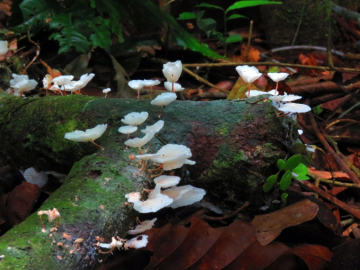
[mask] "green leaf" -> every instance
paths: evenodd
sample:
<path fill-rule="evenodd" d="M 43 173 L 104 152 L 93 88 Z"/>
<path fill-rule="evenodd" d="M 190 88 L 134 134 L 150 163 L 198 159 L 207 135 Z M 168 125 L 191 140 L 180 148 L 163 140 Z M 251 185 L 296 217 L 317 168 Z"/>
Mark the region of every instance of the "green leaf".
<path fill-rule="evenodd" d="M 110 48 L 112 42 L 111 41 L 111 34 L 108 28 L 106 27 L 104 18 L 99 17 L 98 16 L 94 22 L 90 20 L 86 20 L 87 23 L 90 28 L 94 33 L 90 35 L 90 39 L 93 43 L 93 46 L 98 46 L 106 50 Z"/>
<path fill-rule="evenodd" d="M 295 154 L 300 154 L 304 152 L 305 152 L 306 148 L 306 146 L 302 143 L 294 143 L 291 147 L 292 153 Z"/>
<path fill-rule="evenodd" d="M 181 13 L 177 19 L 178 20 L 183 20 L 196 19 L 197 17 L 195 13 L 189 12 L 184 12 L 182 13 Z"/>
<path fill-rule="evenodd" d="M 292 156 L 287 160 L 285 166 L 286 164 L 286 169 L 291 170 L 292 170 L 298 166 L 302 161 L 303 159 L 301 155 L 297 154 Z"/>
<path fill-rule="evenodd" d="M 233 14 L 229 17 L 225 19 L 228 20 L 230 20 L 240 18 L 248 18 L 248 17 L 238 14 Z"/>
<path fill-rule="evenodd" d="M 277 175 L 273 175 L 269 176 L 266 180 L 266 182 L 263 186 L 263 191 L 265 192 L 269 192 L 273 187 L 276 184 L 277 180 Z"/>
<path fill-rule="evenodd" d="M 141 7 L 145 17 L 152 18 L 152 22 L 153 22 L 160 27 L 164 27 L 164 22 L 170 26 L 170 30 L 172 35 L 177 41 L 181 45 L 190 49 L 194 51 L 197 51 L 201 53 L 206 56 L 214 58 L 225 58 L 210 49 L 209 49 L 207 45 L 201 44 L 199 42 L 177 23 L 177 21 L 169 14 L 157 7 L 155 4 L 148 0 L 132 0 L 131 3 L 140 7 Z"/>
<path fill-rule="evenodd" d="M 214 5 L 206 3 L 202 3 L 198 5 L 195 6 L 197 7 L 201 7 L 214 8 L 219 9 L 223 11 L 225 10 L 219 6 Z"/>
<path fill-rule="evenodd" d="M 94 0 L 94 1 L 96 8 L 102 16 L 103 18 L 105 13 L 109 16 L 110 20 L 110 27 L 111 31 L 115 33 L 118 37 L 119 41 L 122 42 L 123 40 L 122 33 L 122 29 L 120 21 L 121 20 L 123 16 L 122 12 L 124 9 L 124 3 L 122 6 L 122 1 L 114 0 Z"/>
<path fill-rule="evenodd" d="M 60 48 L 58 52 L 59 54 L 70 50 L 73 45 L 76 50 L 77 51 L 82 52 L 84 53 L 90 50 L 92 43 L 88 42 L 86 37 L 81 34 L 78 32 L 72 27 L 67 27 L 69 28 L 64 28 L 61 32 L 61 34 L 57 33 L 53 33 L 49 38 L 50 39 L 58 40 L 59 42 Z"/>
<path fill-rule="evenodd" d="M 12 12 L 14 8 L 14 11 L 10 20 L 12 30 L 18 33 L 24 33 L 28 31 L 28 29 L 32 29 L 32 30 L 36 27 L 43 28 L 47 27 L 46 19 L 52 18 L 54 15 L 62 9 L 57 0 L 23 0 L 18 7 L 12 7 Z M 22 11 L 20 16 L 19 11 Z M 12 4 L 15 5 L 15 3 Z"/>
<path fill-rule="evenodd" d="M 216 37 L 218 39 L 223 42 L 225 42 L 225 40 L 224 35 L 220 32 L 213 30 L 210 32 L 210 35 L 212 35 Z"/>
<path fill-rule="evenodd" d="M 272 66 L 274 67 L 270 67 L 268 71 L 268 73 L 276 73 L 280 72 L 280 67 L 276 66 Z"/>
<path fill-rule="evenodd" d="M 207 19 L 203 19 L 197 20 L 197 24 L 199 28 L 200 29 L 205 32 L 209 32 L 213 30 L 215 30 L 216 26 L 216 21 L 214 19 L 208 18 Z"/>
<path fill-rule="evenodd" d="M 292 170 L 292 172 L 293 172 L 298 175 L 300 176 L 301 175 L 307 175 L 309 171 L 308 170 L 308 169 L 304 164 L 300 163 L 297 167 Z"/>
<path fill-rule="evenodd" d="M 321 104 L 319 105 L 318 105 L 312 108 L 312 111 L 317 115 L 321 114 L 323 111 L 322 106 L 321 108 Z"/>
<path fill-rule="evenodd" d="M 290 186 L 292 177 L 292 174 L 290 170 L 287 170 L 282 177 L 280 181 L 280 189 L 284 191 L 285 190 Z"/>
<path fill-rule="evenodd" d="M 285 161 L 282 159 L 278 159 L 277 161 L 277 165 L 280 170 L 285 170 L 286 166 L 285 165 Z"/>
<path fill-rule="evenodd" d="M 260 5 L 275 4 L 282 4 L 282 2 L 278 2 L 262 1 L 238 1 L 229 7 L 225 12 L 226 13 L 231 10 L 239 9 L 243 8 L 256 6 Z"/>
<path fill-rule="evenodd" d="M 242 39 L 243 39 L 241 35 L 235 34 L 233 35 L 229 35 L 231 36 L 227 37 L 225 42 L 228 43 L 234 43 L 242 41 Z"/>
<path fill-rule="evenodd" d="M 300 176 L 296 177 L 296 180 L 302 181 L 305 180 L 309 180 L 310 178 L 308 176 L 304 175 L 298 175 Z"/>
<path fill-rule="evenodd" d="M 284 201 L 286 200 L 289 194 L 287 193 L 282 193 L 281 196 L 281 200 Z"/>

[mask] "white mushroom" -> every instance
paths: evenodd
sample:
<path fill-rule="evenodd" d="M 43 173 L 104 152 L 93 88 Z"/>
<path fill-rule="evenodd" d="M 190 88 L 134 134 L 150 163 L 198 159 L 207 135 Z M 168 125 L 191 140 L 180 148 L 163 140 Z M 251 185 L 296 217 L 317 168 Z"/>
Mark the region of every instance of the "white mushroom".
<path fill-rule="evenodd" d="M 0 41 L 0 56 L 1 56 L 5 55 L 8 51 L 8 41 Z"/>
<path fill-rule="evenodd" d="M 131 203 L 139 202 L 141 198 L 141 194 L 138 192 L 132 192 L 127 194 L 126 193 L 125 198 L 127 198 L 127 201 Z"/>
<path fill-rule="evenodd" d="M 245 65 L 243 66 L 238 66 L 237 65 L 236 70 L 244 81 L 248 83 L 252 83 L 253 82 L 261 77 L 262 73 L 260 73 L 256 67 L 252 66 Z"/>
<path fill-rule="evenodd" d="M 288 77 L 289 74 L 287 73 L 281 72 L 279 73 L 269 73 L 267 74 L 271 79 L 272 80 L 275 82 L 278 82 L 284 80 Z"/>
<path fill-rule="evenodd" d="M 32 166 L 24 171 L 23 175 L 26 181 L 32 184 L 34 184 L 41 188 L 46 185 L 46 184 L 48 181 L 48 176 L 44 171 L 38 172 Z"/>
<path fill-rule="evenodd" d="M 31 79 L 29 79 L 28 75 L 22 75 L 12 74 L 12 75 L 14 79 L 10 80 L 10 88 L 11 86 L 14 90 L 14 95 L 17 96 L 22 96 L 23 93 L 26 92 L 33 90 L 37 85 L 38 84 L 35 80 Z"/>
<path fill-rule="evenodd" d="M 266 94 L 270 94 L 267 92 L 256 90 L 250 90 L 246 92 L 245 93 L 246 97 L 252 97 Z"/>
<path fill-rule="evenodd" d="M 282 100 L 282 102 L 289 102 L 301 99 L 302 97 L 303 96 L 293 95 L 289 95 L 285 96 Z"/>
<path fill-rule="evenodd" d="M 177 97 L 175 93 L 167 93 L 167 92 L 159 95 L 153 100 L 151 102 L 152 105 L 161 106 L 166 106 L 175 100 L 176 100 Z"/>
<path fill-rule="evenodd" d="M 307 112 L 311 110 L 311 109 L 312 108 L 307 105 L 295 103 L 286 103 L 278 108 L 278 110 L 285 112 L 296 113 L 303 113 Z"/>
<path fill-rule="evenodd" d="M 146 154 L 144 155 L 136 155 L 135 158 L 142 160 L 147 160 L 159 157 L 161 156 L 157 154 Z"/>
<path fill-rule="evenodd" d="M 156 222 L 157 218 L 155 218 L 151 220 L 146 220 L 142 222 L 141 223 L 141 224 L 136 226 L 134 230 L 130 230 L 129 229 L 128 234 L 133 235 L 139 234 L 151 229 L 153 227 L 155 222 Z"/>
<path fill-rule="evenodd" d="M 155 131 L 157 133 L 162 129 L 164 125 L 164 121 L 162 120 L 157 121 L 155 124 L 154 124 L 150 126 L 146 126 L 146 128 L 140 131 L 143 133 L 145 133 L 145 134 L 150 132 L 151 131 Z"/>
<path fill-rule="evenodd" d="M 72 81 L 68 83 L 70 84 L 63 85 L 61 88 L 62 90 L 71 91 L 71 93 L 75 91 L 79 90 L 79 91 L 86 86 L 95 75 L 96 74 L 90 73 L 91 74 L 85 73 L 87 74 L 83 74 L 78 81 Z"/>
<path fill-rule="evenodd" d="M 139 212 L 141 213 L 145 213 L 156 212 L 161 209 L 169 205 L 173 202 L 173 199 L 172 199 L 165 195 L 161 194 L 157 194 L 155 197 L 155 198 L 144 201 L 135 202 L 134 205 L 134 209 Z"/>
<path fill-rule="evenodd" d="M 174 201 L 174 202 L 182 197 L 185 193 L 189 192 L 192 188 L 192 186 L 190 185 L 187 185 L 183 186 L 178 186 L 167 189 L 163 191 L 162 190 L 162 195 L 163 194 L 173 199 Z"/>
<path fill-rule="evenodd" d="M 174 199 L 174 202 L 169 206 L 174 209 L 180 207 L 190 205 L 201 200 L 205 195 L 206 194 L 205 190 L 188 185 L 190 187 L 187 192 L 186 192 L 181 196 L 177 199 Z M 176 187 L 172 188 L 174 189 L 178 188 Z"/>
<path fill-rule="evenodd" d="M 69 84 L 73 79 L 75 77 L 71 75 L 62 75 L 57 77 L 56 77 L 52 79 L 52 82 L 55 84 L 60 85 L 60 86 Z"/>
<path fill-rule="evenodd" d="M 186 88 L 183 88 L 180 84 L 176 83 L 172 84 L 172 83 L 168 81 L 167 80 L 164 84 L 165 87 L 168 91 L 173 92 L 183 91 Z M 172 91 L 172 85 L 174 85 L 174 91 Z"/>
<path fill-rule="evenodd" d="M 142 80 L 132 80 L 128 82 L 129 87 L 131 87 L 133 89 L 138 91 L 137 97 L 139 100 L 140 94 L 140 90 L 143 89 L 144 85 L 144 81 Z"/>
<path fill-rule="evenodd" d="M 187 147 L 183 145 L 172 144 L 168 144 L 164 146 L 155 154 L 160 154 L 160 157 L 155 158 L 151 159 L 155 162 L 162 164 L 161 167 L 165 170 L 170 170 L 174 169 L 179 168 L 184 165 L 188 158 L 192 156 L 191 150 Z"/>
<path fill-rule="evenodd" d="M 118 129 L 118 132 L 125 134 L 130 134 L 134 132 L 138 129 L 136 126 L 132 126 L 131 125 L 127 126 L 123 126 Z"/>
<path fill-rule="evenodd" d="M 141 248 L 146 247 L 146 246 L 148 242 L 148 236 L 146 235 L 141 235 L 126 241 L 125 246 L 125 248 L 133 248 L 137 249 Z"/>
<path fill-rule="evenodd" d="M 143 112 L 139 113 L 137 112 L 133 112 L 126 115 L 125 115 L 123 119 L 121 119 L 122 122 L 128 125 L 131 125 L 136 126 L 142 124 L 148 117 L 148 112 Z"/>
<path fill-rule="evenodd" d="M 155 133 L 154 131 L 148 133 L 142 138 L 136 138 L 125 141 L 125 145 L 136 148 L 136 147 L 139 148 L 140 155 L 142 155 L 141 149 L 140 148 L 147 143 L 154 137 Z"/>
<path fill-rule="evenodd" d="M 91 129 L 87 129 L 84 133 L 84 131 L 76 130 L 72 132 L 66 133 L 64 137 L 66 139 L 78 142 L 90 142 L 92 143 L 103 150 L 105 149 L 94 143 L 94 141 L 103 135 L 107 128 L 107 124 L 101 124 Z"/>
<path fill-rule="evenodd" d="M 179 178 L 181 177 L 175 176 L 164 175 L 154 178 L 154 180 L 155 184 L 160 186 L 162 188 L 167 188 L 178 185 L 181 179 Z"/>
<path fill-rule="evenodd" d="M 105 94 L 105 99 L 107 97 L 107 93 L 108 93 L 112 90 L 110 88 L 106 88 L 101 91 Z"/>

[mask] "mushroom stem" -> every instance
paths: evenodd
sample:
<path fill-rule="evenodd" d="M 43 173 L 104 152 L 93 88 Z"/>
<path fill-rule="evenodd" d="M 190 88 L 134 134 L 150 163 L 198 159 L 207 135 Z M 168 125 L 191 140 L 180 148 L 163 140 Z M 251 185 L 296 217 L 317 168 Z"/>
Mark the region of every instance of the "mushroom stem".
<path fill-rule="evenodd" d="M 137 99 L 141 98 L 140 97 L 140 90 L 137 90 L 138 94 L 137 95 Z"/>
<path fill-rule="evenodd" d="M 151 173 L 157 171 L 163 168 L 164 164 L 165 163 L 161 164 L 158 168 L 150 170 L 147 170 Z"/>
<path fill-rule="evenodd" d="M 150 149 L 152 142 L 153 139 L 151 139 L 148 147 L 145 151 L 146 152 L 148 152 L 149 148 Z"/>
<path fill-rule="evenodd" d="M 39 215 L 40 220 L 42 227 L 43 230 L 45 230 L 45 227 L 41 217 L 41 215 Z"/>
<path fill-rule="evenodd" d="M 174 90 L 174 82 L 172 82 L 172 93 L 176 92 Z"/>
<path fill-rule="evenodd" d="M 165 170 L 161 169 L 160 173 L 155 175 L 151 175 L 151 178 L 154 178 L 160 176 L 165 172 L 163 171 Z"/>
<path fill-rule="evenodd" d="M 250 83 L 248 83 L 248 89 L 249 87 L 248 95 L 248 99 L 250 96 L 250 90 L 251 92 L 250 87 Z"/>
<path fill-rule="evenodd" d="M 92 141 L 90 141 L 91 143 L 98 147 L 102 150 L 104 150 L 104 148 Z"/>
<path fill-rule="evenodd" d="M 276 86 L 275 93 L 273 94 L 277 95 L 278 90 L 278 86 L 279 82 L 276 82 Z"/>
<path fill-rule="evenodd" d="M 161 118 L 162 114 L 163 114 L 164 106 L 162 106 L 162 109 L 160 115 L 157 117 Z"/>
<path fill-rule="evenodd" d="M 150 99 L 152 99 L 152 87 L 154 86 L 150 86 Z"/>

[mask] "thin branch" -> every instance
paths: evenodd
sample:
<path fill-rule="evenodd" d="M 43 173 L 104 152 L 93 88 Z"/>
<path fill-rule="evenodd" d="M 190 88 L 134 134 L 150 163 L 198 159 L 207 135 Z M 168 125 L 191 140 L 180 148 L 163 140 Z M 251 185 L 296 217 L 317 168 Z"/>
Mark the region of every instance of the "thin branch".
<path fill-rule="evenodd" d="M 317 126 L 315 119 L 312 113 L 310 112 L 308 113 L 311 123 L 312 127 L 316 135 L 326 150 L 333 156 L 336 161 L 341 167 L 348 175 L 353 182 L 360 185 L 360 181 L 356 174 L 351 170 L 350 169 L 345 162 L 333 149 L 328 143 L 325 138 L 325 137 L 320 131 Z"/>

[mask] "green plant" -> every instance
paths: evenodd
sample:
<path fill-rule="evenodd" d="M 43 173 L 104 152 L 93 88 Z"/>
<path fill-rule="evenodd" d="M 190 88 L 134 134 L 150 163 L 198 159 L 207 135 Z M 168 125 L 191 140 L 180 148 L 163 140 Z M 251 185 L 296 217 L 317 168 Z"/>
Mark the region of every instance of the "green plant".
<path fill-rule="evenodd" d="M 205 45 L 201 44 L 184 29 L 180 27 L 174 18 L 165 12 L 149 0 L 90 0 L 68 1 L 46 0 L 16 0 L 12 6 L 12 16 L 10 17 L 9 24 L 11 30 L 18 34 L 28 33 L 28 30 L 33 35 L 48 28 L 52 33 L 49 38 L 59 41 L 60 48 L 59 53 L 66 52 L 73 48 L 79 52 L 88 52 L 94 47 L 98 46 L 108 51 L 112 43 L 112 37 L 117 37 L 120 43 L 124 40 L 123 34 L 122 22 L 136 26 L 140 26 L 142 23 L 151 21 L 157 27 L 162 27 L 169 26 L 170 32 L 177 42 L 183 46 L 213 58 L 223 58 Z"/>
<path fill-rule="evenodd" d="M 279 168 L 279 172 L 268 177 L 263 187 L 263 192 L 269 192 L 273 187 L 277 185 L 280 189 L 282 191 L 286 191 L 290 185 L 293 178 L 300 181 L 309 179 L 308 175 L 308 167 L 304 164 L 309 164 L 309 160 L 305 155 L 297 154 L 292 156 L 287 160 L 279 159 L 277 162 L 277 167 Z M 284 202 L 288 195 L 288 194 L 283 192 L 281 198 Z"/>
<path fill-rule="evenodd" d="M 258 1 L 254 0 L 252 1 L 240 1 L 236 2 L 227 8 L 226 10 L 219 6 L 206 3 L 202 3 L 196 7 L 214 8 L 222 11 L 224 20 L 224 33 L 219 32 L 215 30 L 216 26 L 216 21 L 213 19 L 202 19 L 204 12 L 201 11 L 196 13 L 188 12 L 181 13 L 178 20 L 196 19 L 198 27 L 205 32 L 208 36 L 211 34 L 217 37 L 221 41 L 225 44 L 225 56 L 226 54 L 226 43 L 233 43 L 238 42 L 242 40 L 242 35 L 232 35 L 227 37 L 227 21 L 240 18 L 248 18 L 239 14 L 235 14 L 229 15 L 228 12 L 238 9 L 256 6 L 260 5 L 275 4 L 282 4 L 282 2 L 272 2 L 268 0 Z"/>

